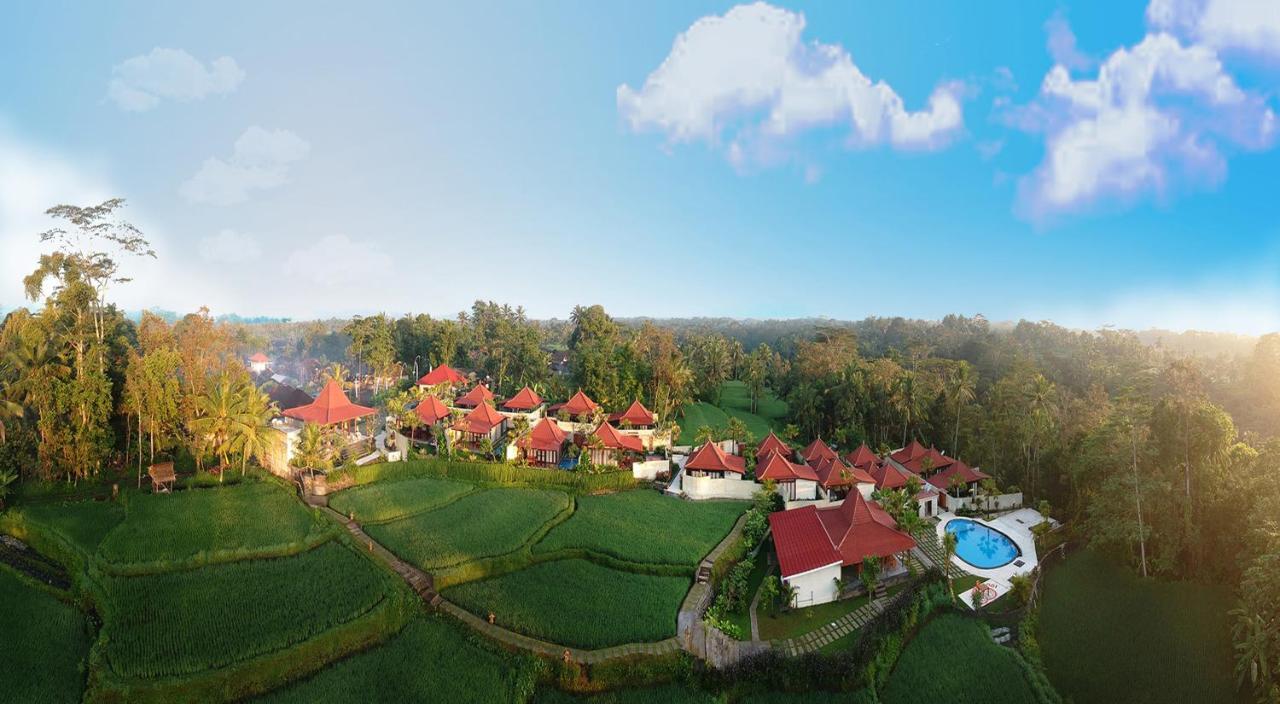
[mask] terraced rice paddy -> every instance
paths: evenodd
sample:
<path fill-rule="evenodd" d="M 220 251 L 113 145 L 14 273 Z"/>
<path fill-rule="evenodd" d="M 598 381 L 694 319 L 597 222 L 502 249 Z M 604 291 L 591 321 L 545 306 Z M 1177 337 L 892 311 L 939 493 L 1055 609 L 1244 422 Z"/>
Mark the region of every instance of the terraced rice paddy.
<path fill-rule="evenodd" d="M 463 482 L 425 477 L 405 480 L 382 482 L 357 487 L 337 493 L 330 502 L 330 507 L 344 515 L 353 515 L 357 521 L 364 525 L 386 522 L 437 509 L 473 491 L 474 485 Z"/>
<path fill-rule="evenodd" d="M 80 667 L 89 647 L 89 635 L 85 620 L 79 611 L 47 592 L 29 584 L 4 567 L 0 567 L 0 692 L 0 700 L 38 704 L 80 701 L 84 680 Z"/>
<path fill-rule="evenodd" d="M 126 677 L 153 678 L 189 674 L 225 666 L 288 647 L 369 612 L 387 596 L 388 579 L 376 566 L 338 543 L 329 542 L 316 549 L 290 557 L 248 561 L 145 576 L 108 578 L 104 587 L 103 617 L 107 659 L 115 672 Z"/>
<path fill-rule="evenodd" d="M 519 571 L 484 580 L 466 583 L 445 590 L 444 596 L 476 614 L 495 613 L 497 624 L 515 631 L 556 643 L 591 649 L 626 643 L 659 641 L 675 635 L 677 611 L 691 584 L 690 578 L 642 575 L 607 568 L 580 558 L 538 564 Z"/>
<path fill-rule="evenodd" d="M 748 502 L 734 501 L 692 502 L 678 501 L 650 490 L 636 490 L 617 494 L 578 497 L 573 516 L 557 526 L 533 548 L 535 553 L 552 552 L 565 548 L 583 548 L 631 562 L 670 564 L 694 566 L 728 534 L 737 519 L 749 506 Z"/>
<path fill-rule="evenodd" d="M 1026 674 L 1013 651 L 992 641 L 988 627 L 982 621 L 948 614 L 936 618 L 925 626 L 905 648 L 880 698 L 886 704 L 903 704 L 934 701 L 962 704 L 1021 704 L 1037 701 Z"/>
<path fill-rule="evenodd" d="M 565 492 L 517 488 L 483 490 L 468 495 L 440 509 L 367 528 L 368 534 L 403 559 L 425 570 L 437 569 L 515 551 L 524 545 L 548 522 L 571 507 L 571 498 Z"/>

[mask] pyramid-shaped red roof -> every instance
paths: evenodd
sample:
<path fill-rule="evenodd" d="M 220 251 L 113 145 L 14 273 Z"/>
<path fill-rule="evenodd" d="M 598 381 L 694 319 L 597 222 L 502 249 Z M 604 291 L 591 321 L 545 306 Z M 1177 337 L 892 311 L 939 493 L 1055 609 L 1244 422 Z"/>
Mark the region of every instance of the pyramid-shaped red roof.
<path fill-rule="evenodd" d="M 822 486 L 828 489 L 851 486 L 855 483 L 869 483 L 874 484 L 874 480 L 864 469 L 849 466 L 839 459 L 820 459 L 812 466 Z"/>
<path fill-rule="evenodd" d="M 543 404 L 543 399 L 529 387 L 525 386 L 514 395 L 502 403 L 503 409 L 513 411 L 529 411 L 534 409 Z"/>
<path fill-rule="evenodd" d="M 447 364 L 441 364 L 436 367 L 420 378 L 417 383 L 423 386 L 433 386 L 446 383 L 453 384 L 464 384 L 467 380 L 466 376 L 457 370 L 452 368 Z"/>
<path fill-rule="evenodd" d="M 560 451 L 566 439 L 566 434 L 560 429 L 558 424 L 552 419 L 542 417 L 533 427 L 528 434 L 517 442 L 518 446 L 528 449 L 547 451 Z"/>
<path fill-rule="evenodd" d="M 477 434 L 487 434 L 500 425 L 505 421 L 505 417 L 498 413 L 488 402 L 479 405 L 456 423 L 453 425 L 454 429 Z"/>
<path fill-rule="evenodd" d="M 589 414 L 595 411 L 599 406 L 581 390 L 579 389 L 570 399 L 560 407 L 572 416 L 580 416 Z"/>
<path fill-rule="evenodd" d="M 856 450 L 845 455 L 845 460 L 851 465 L 865 470 L 878 462 L 878 458 L 874 452 L 863 442 Z"/>
<path fill-rule="evenodd" d="M 742 457 L 725 453 L 716 442 L 708 442 L 699 448 L 687 461 L 685 468 L 704 471 L 727 471 L 741 474 L 745 473 L 745 461 Z"/>
<path fill-rule="evenodd" d="M 899 530 L 895 521 L 877 504 L 864 498 L 859 492 L 852 492 L 839 507 L 818 510 L 818 515 L 832 542 L 840 553 L 846 566 L 858 564 L 867 556 L 884 557 L 909 550 L 917 544 L 911 536 Z"/>
<path fill-rule="evenodd" d="M 249 358 L 251 362 L 261 363 L 265 363 L 269 361 L 269 358 L 263 353 L 257 352 Z"/>
<path fill-rule="evenodd" d="M 644 452 L 643 443 L 639 437 L 623 434 L 607 423 L 601 423 L 592 435 L 599 439 L 603 447 L 611 449 L 625 450 L 635 452 Z"/>
<path fill-rule="evenodd" d="M 373 408 L 361 406 L 351 402 L 334 379 L 330 379 L 315 400 L 310 404 L 283 410 L 283 415 L 310 423 L 325 425 L 334 424 L 370 415 L 376 412 Z"/>
<path fill-rule="evenodd" d="M 889 462 L 884 462 L 874 467 L 870 472 L 871 476 L 875 479 L 876 488 L 881 489 L 894 489 L 905 487 L 907 483 L 907 476 L 900 471 Z"/>
<path fill-rule="evenodd" d="M 611 415 L 610 420 L 619 424 L 625 421 L 634 426 L 652 426 L 656 421 L 656 416 L 645 407 L 639 400 L 635 400 L 625 411 Z"/>
<path fill-rule="evenodd" d="M 482 383 L 478 384 L 465 394 L 457 399 L 456 405 L 463 407 L 474 408 L 494 399 L 494 394 L 489 390 L 487 386 Z"/>
<path fill-rule="evenodd" d="M 990 477 L 976 468 L 970 467 L 962 461 L 953 460 L 947 468 L 929 477 L 926 481 L 944 492 L 948 490 L 953 477 L 957 477 L 966 483 L 979 482 Z"/>
<path fill-rule="evenodd" d="M 450 417 L 450 410 L 435 395 L 427 395 L 418 404 L 415 409 L 415 413 L 421 422 L 427 425 L 433 425 L 441 421 Z"/>
<path fill-rule="evenodd" d="M 758 461 L 763 459 L 769 454 L 773 452 L 779 452 L 785 457 L 791 457 L 791 450 L 772 430 L 758 445 L 756 449 L 756 456 Z"/>
<path fill-rule="evenodd" d="M 946 456 L 932 446 L 917 456 L 904 462 L 903 466 L 915 473 L 921 474 L 927 471 L 931 473 L 936 472 L 949 466 L 953 463 L 953 459 Z"/>
<path fill-rule="evenodd" d="M 908 445 L 890 454 L 890 456 L 893 460 L 904 464 L 925 454 L 926 450 L 923 445 L 913 439 Z"/>
<path fill-rule="evenodd" d="M 792 463 L 785 458 L 782 453 L 775 451 L 767 454 L 768 459 L 763 461 L 762 465 L 757 465 L 756 480 L 770 479 L 776 481 L 794 481 L 798 479 L 813 481 L 818 481 L 818 476 L 808 465 Z"/>
<path fill-rule="evenodd" d="M 839 456 L 824 442 L 819 438 L 813 441 L 802 452 L 802 457 L 806 462 L 818 459 L 825 458 L 835 459 Z"/>

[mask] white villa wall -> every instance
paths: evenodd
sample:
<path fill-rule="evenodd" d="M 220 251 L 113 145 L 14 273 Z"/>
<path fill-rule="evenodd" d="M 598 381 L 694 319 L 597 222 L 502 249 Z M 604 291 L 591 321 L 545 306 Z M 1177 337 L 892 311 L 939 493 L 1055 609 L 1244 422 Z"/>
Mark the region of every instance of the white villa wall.
<path fill-rule="evenodd" d="M 784 577 L 782 581 L 795 589 L 795 593 L 792 603 L 792 607 L 805 607 L 827 603 L 836 600 L 837 596 L 835 580 L 841 576 L 841 566 L 839 562 L 827 566 L 789 577 Z"/>
<path fill-rule="evenodd" d="M 685 474 L 682 479 L 682 487 L 685 494 L 695 500 L 719 498 L 740 499 L 750 499 L 758 486 L 753 482 L 743 481 L 740 475 L 730 473 L 726 478 L 694 477 Z"/>
<path fill-rule="evenodd" d="M 650 480 L 654 480 L 659 473 L 670 470 L 670 462 L 665 459 L 657 459 L 640 462 L 633 462 L 632 467 L 633 477 L 639 479 Z"/>
<path fill-rule="evenodd" d="M 861 482 L 857 484 L 857 489 L 864 499 L 871 500 L 873 494 L 875 490 L 875 485 L 871 483 Z"/>
<path fill-rule="evenodd" d="M 1015 493 L 1003 494 L 990 497 L 963 497 L 959 498 L 948 496 L 948 510 L 953 512 L 966 507 L 974 507 L 990 511 L 1003 511 L 1023 507 L 1023 495 L 1020 491 Z"/>
<path fill-rule="evenodd" d="M 926 499 L 921 500 L 917 499 L 918 509 L 918 515 L 923 518 L 937 515 L 939 510 L 939 496 L 935 494 Z"/>
<path fill-rule="evenodd" d="M 817 498 L 817 482 L 809 480 L 803 480 L 797 479 L 795 482 L 795 500 L 813 500 Z"/>

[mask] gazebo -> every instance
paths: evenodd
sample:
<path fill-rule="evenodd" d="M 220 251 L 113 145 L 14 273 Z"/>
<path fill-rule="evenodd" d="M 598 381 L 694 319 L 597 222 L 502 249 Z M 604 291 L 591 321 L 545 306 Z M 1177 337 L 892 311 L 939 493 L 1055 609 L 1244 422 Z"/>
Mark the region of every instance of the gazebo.
<path fill-rule="evenodd" d="M 373 408 L 358 405 L 350 401 L 336 380 L 330 379 L 312 403 L 283 410 L 282 415 L 307 423 L 312 423 L 323 426 L 337 426 L 340 431 L 357 432 L 355 420 L 372 415 L 377 411 Z"/>
<path fill-rule="evenodd" d="M 537 411 L 544 403 L 543 399 L 529 387 L 525 386 L 514 395 L 502 402 L 500 411 L 515 413 L 531 413 Z"/>
<path fill-rule="evenodd" d="M 457 399 L 455 403 L 458 407 L 465 408 L 475 408 L 487 402 L 492 402 L 494 399 L 494 395 L 485 384 L 479 383 L 468 392 Z"/>
<path fill-rule="evenodd" d="M 582 391 L 578 390 L 569 400 L 562 404 L 557 404 L 551 408 L 551 412 L 554 414 L 562 410 L 572 419 L 582 419 L 584 420 L 598 409 L 598 405 Z"/>
<path fill-rule="evenodd" d="M 619 427 L 626 428 L 649 428 L 656 424 L 656 416 L 643 405 L 639 400 L 635 400 L 625 411 L 610 415 L 610 421 Z"/>

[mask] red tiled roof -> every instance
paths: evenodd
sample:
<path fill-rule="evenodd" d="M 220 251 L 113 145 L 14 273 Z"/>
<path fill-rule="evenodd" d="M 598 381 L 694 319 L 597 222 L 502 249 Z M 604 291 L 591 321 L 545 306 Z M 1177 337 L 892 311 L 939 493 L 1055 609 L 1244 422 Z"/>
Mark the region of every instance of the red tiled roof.
<path fill-rule="evenodd" d="M 422 376 L 418 381 L 418 385 L 427 386 L 433 386 L 446 383 L 457 384 L 464 384 L 467 380 L 465 375 L 446 364 L 441 364 Z"/>
<path fill-rule="evenodd" d="M 924 447 L 916 440 L 912 440 L 908 445 L 892 453 L 890 457 L 894 460 L 900 463 L 904 463 L 922 456 L 926 451 Z"/>
<path fill-rule="evenodd" d="M 824 442 L 819 438 L 813 441 L 802 451 L 801 456 L 806 462 L 823 458 L 837 459 L 838 455 Z"/>
<path fill-rule="evenodd" d="M 601 423 L 592 436 L 599 438 L 604 448 L 624 450 L 635 452 L 644 452 L 643 441 L 637 436 L 623 434 L 607 423 Z"/>
<path fill-rule="evenodd" d="M 478 434 L 487 434 L 504 422 L 505 417 L 500 414 L 488 403 L 482 403 L 453 425 L 453 429 Z"/>
<path fill-rule="evenodd" d="M 945 469 L 930 477 L 926 481 L 944 492 L 948 490 L 952 477 L 958 477 L 966 483 L 979 482 L 990 477 L 976 468 L 970 467 L 961 461 L 955 460 Z"/>
<path fill-rule="evenodd" d="M 458 406 L 474 408 L 494 399 L 494 394 L 482 383 L 472 388 L 469 392 L 458 398 L 456 402 Z"/>
<path fill-rule="evenodd" d="M 543 399 L 529 387 L 525 386 L 513 396 L 502 403 L 504 409 L 515 411 L 529 411 L 534 409 L 543 404 Z"/>
<path fill-rule="evenodd" d="M 863 442 L 856 450 L 845 455 L 844 459 L 851 465 L 865 470 L 869 468 L 877 462 L 878 458 L 874 452 Z"/>
<path fill-rule="evenodd" d="M 335 380 L 330 379 L 315 400 L 310 404 L 284 410 L 282 415 L 307 422 L 325 425 L 338 423 L 370 415 L 376 412 L 374 408 L 366 407 L 352 403 Z"/>
<path fill-rule="evenodd" d="M 767 459 L 757 466 L 756 475 L 757 480 L 770 479 L 776 481 L 794 481 L 798 479 L 813 481 L 818 481 L 818 476 L 808 465 L 792 463 L 785 458 L 782 453 L 775 451 L 767 454 Z"/>
<path fill-rule="evenodd" d="M 536 450 L 549 451 L 559 451 L 565 442 L 566 436 L 553 419 L 542 418 L 533 427 L 527 435 L 519 439 L 517 443 L 519 447 Z"/>
<path fill-rule="evenodd" d="M 905 487 L 907 483 L 907 477 L 893 465 L 887 461 L 873 468 L 869 473 L 875 480 L 876 488 L 881 489 L 893 489 Z"/>
<path fill-rule="evenodd" d="M 260 352 L 254 354 L 249 358 L 251 362 L 261 363 L 265 363 L 269 361 L 269 358 L 264 354 Z"/>
<path fill-rule="evenodd" d="M 839 507 L 819 509 L 818 516 L 846 566 L 858 564 L 867 556 L 884 557 L 909 550 L 917 544 L 911 536 L 899 530 L 895 521 L 877 504 L 864 498 L 859 492 L 852 492 Z"/>
<path fill-rule="evenodd" d="M 696 451 L 686 463 L 685 468 L 706 471 L 727 471 L 741 474 L 745 473 L 745 461 L 742 457 L 725 453 L 716 442 L 707 442 Z"/>
<path fill-rule="evenodd" d="M 855 483 L 874 483 L 874 479 L 865 470 L 855 467 L 851 467 L 845 464 L 841 460 L 828 458 L 819 460 L 812 465 L 821 485 L 828 489 L 849 486 Z"/>
<path fill-rule="evenodd" d="M 789 577 L 823 567 L 844 562 L 842 556 L 836 549 L 822 523 L 814 506 L 810 505 L 801 508 L 770 513 L 769 520 L 782 576 Z"/>
<path fill-rule="evenodd" d="M 935 472 L 951 465 L 954 460 L 944 455 L 932 446 L 919 455 L 902 463 L 906 468 L 917 474 L 921 474 L 926 471 Z"/>
<path fill-rule="evenodd" d="M 594 411 L 599 406 L 579 389 L 571 398 L 560 407 L 564 410 L 571 416 L 580 416 L 588 414 Z"/>
<path fill-rule="evenodd" d="M 627 421 L 634 426 L 646 426 L 653 425 L 656 421 L 655 415 L 646 408 L 639 400 L 635 400 L 625 411 L 611 415 L 610 420 L 617 423 Z"/>
<path fill-rule="evenodd" d="M 756 454 L 757 460 L 761 460 L 767 456 L 770 452 L 780 452 L 786 457 L 791 457 L 791 450 L 772 430 L 758 445 L 756 449 Z"/>
<path fill-rule="evenodd" d="M 419 420 L 428 425 L 433 425 L 439 421 L 450 418 L 450 410 L 435 395 L 427 395 L 418 404 L 414 410 Z"/>

